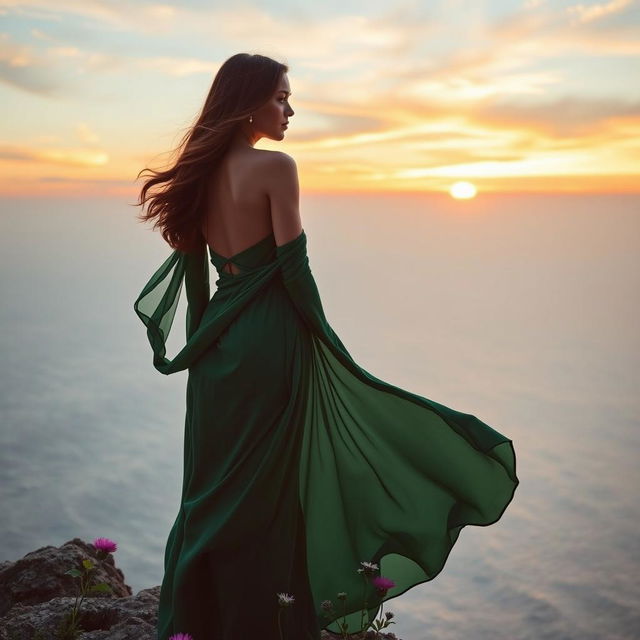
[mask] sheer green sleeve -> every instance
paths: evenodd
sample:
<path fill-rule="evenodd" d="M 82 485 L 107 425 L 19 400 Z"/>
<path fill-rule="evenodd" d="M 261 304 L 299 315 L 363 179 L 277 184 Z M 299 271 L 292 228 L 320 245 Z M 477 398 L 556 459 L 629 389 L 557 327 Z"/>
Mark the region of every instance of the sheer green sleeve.
<path fill-rule="evenodd" d="M 140 294 L 134 304 L 135 311 L 147 328 L 147 335 L 154 354 L 153 365 L 164 373 L 170 373 L 171 362 L 166 356 L 166 344 L 173 324 L 183 285 L 186 290 L 187 300 L 186 323 L 186 347 L 199 327 L 210 296 L 209 271 L 205 247 L 194 253 L 185 253 L 175 249 L 153 275 Z"/>
<path fill-rule="evenodd" d="M 147 336 L 153 352 L 153 365 L 162 373 L 168 375 L 188 368 L 210 347 L 238 313 L 267 285 L 277 272 L 276 261 L 254 271 L 253 276 L 244 280 L 244 286 L 233 296 L 215 309 L 214 313 L 205 316 L 210 300 L 210 285 L 207 249 L 204 243 L 198 251 L 188 254 L 175 249 L 145 285 L 134 304 L 135 311 L 147 328 Z M 183 285 L 187 296 L 186 329 L 186 343 L 171 360 L 166 355 L 167 340 L 173 324 Z"/>

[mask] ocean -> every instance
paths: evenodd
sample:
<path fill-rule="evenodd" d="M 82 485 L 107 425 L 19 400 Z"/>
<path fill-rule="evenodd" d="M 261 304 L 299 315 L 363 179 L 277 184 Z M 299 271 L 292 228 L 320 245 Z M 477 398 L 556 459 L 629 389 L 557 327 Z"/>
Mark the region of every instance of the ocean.
<path fill-rule="evenodd" d="M 640 195 L 480 195 L 472 201 L 456 201 L 445 195 L 303 195 L 301 209 L 311 265 L 329 322 L 359 365 L 379 378 L 479 418 L 514 440 L 520 486 L 501 520 L 492 526 L 464 528 L 441 574 L 387 603 L 396 616 L 390 630 L 405 640 L 629 640 L 640 637 L 640 535 L 639 471 L 640 419 Z M 154 369 L 144 327 L 132 309 L 140 290 L 171 250 L 156 232 L 136 221 L 134 197 L 104 199 L 2 199 L 0 218 L 2 384 L 0 388 L 0 560 L 14 560 L 43 545 L 60 545 L 72 538 L 112 537 L 119 545 L 114 557 L 134 592 L 161 583 L 164 543 L 179 507 L 186 371 L 165 377 Z M 170 341 L 169 358 L 176 353 L 184 338 L 184 292 Z"/>

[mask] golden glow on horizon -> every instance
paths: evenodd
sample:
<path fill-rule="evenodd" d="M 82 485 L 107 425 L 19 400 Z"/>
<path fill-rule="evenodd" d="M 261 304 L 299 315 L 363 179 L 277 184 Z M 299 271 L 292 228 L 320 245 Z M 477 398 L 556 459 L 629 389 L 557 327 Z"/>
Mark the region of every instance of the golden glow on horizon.
<path fill-rule="evenodd" d="M 470 199 L 476 196 L 477 192 L 477 189 L 474 184 L 466 181 L 460 181 L 453 184 L 450 189 L 450 194 L 453 198 L 458 199 Z"/>

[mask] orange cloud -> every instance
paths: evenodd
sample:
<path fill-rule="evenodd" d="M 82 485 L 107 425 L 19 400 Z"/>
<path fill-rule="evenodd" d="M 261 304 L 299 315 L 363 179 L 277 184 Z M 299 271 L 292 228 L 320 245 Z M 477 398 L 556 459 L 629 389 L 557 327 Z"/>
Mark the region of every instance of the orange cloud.
<path fill-rule="evenodd" d="M 569 15 L 575 17 L 579 23 L 591 22 L 613 14 L 618 13 L 632 4 L 633 0 L 611 0 L 606 4 L 585 5 L 579 4 L 567 8 L 566 10 Z"/>
<path fill-rule="evenodd" d="M 109 160 L 108 154 L 103 151 L 96 150 L 60 148 L 56 149 L 35 149 L 24 147 L 5 145 L 0 145 L 0 160 L 7 160 L 48 165 L 60 165 L 72 167 L 96 167 L 105 165 Z"/>

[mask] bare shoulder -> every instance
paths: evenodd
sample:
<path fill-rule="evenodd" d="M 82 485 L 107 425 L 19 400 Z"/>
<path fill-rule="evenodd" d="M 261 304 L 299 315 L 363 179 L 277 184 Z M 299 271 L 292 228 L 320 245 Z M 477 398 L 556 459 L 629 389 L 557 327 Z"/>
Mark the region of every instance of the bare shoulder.
<path fill-rule="evenodd" d="M 297 174 L 297 166 L 294 158 L 287 153 L 275 150 L 259 150 L 260 156 L 260 161 L 265 171 L 283 172 L 284 171 L 292 172 Z"/>
<path fill-rule="evenodd" d="M 286 153 L 279 151 L 266 151 L 263 160 L 265 183 L 270 205 L 271 220 L 275 238 L 277 245 L 285 244 L 299 236 L 302 230 L 302 226 L 299 208 L 299 188 L 297 166 L 293 157 Z"/>

